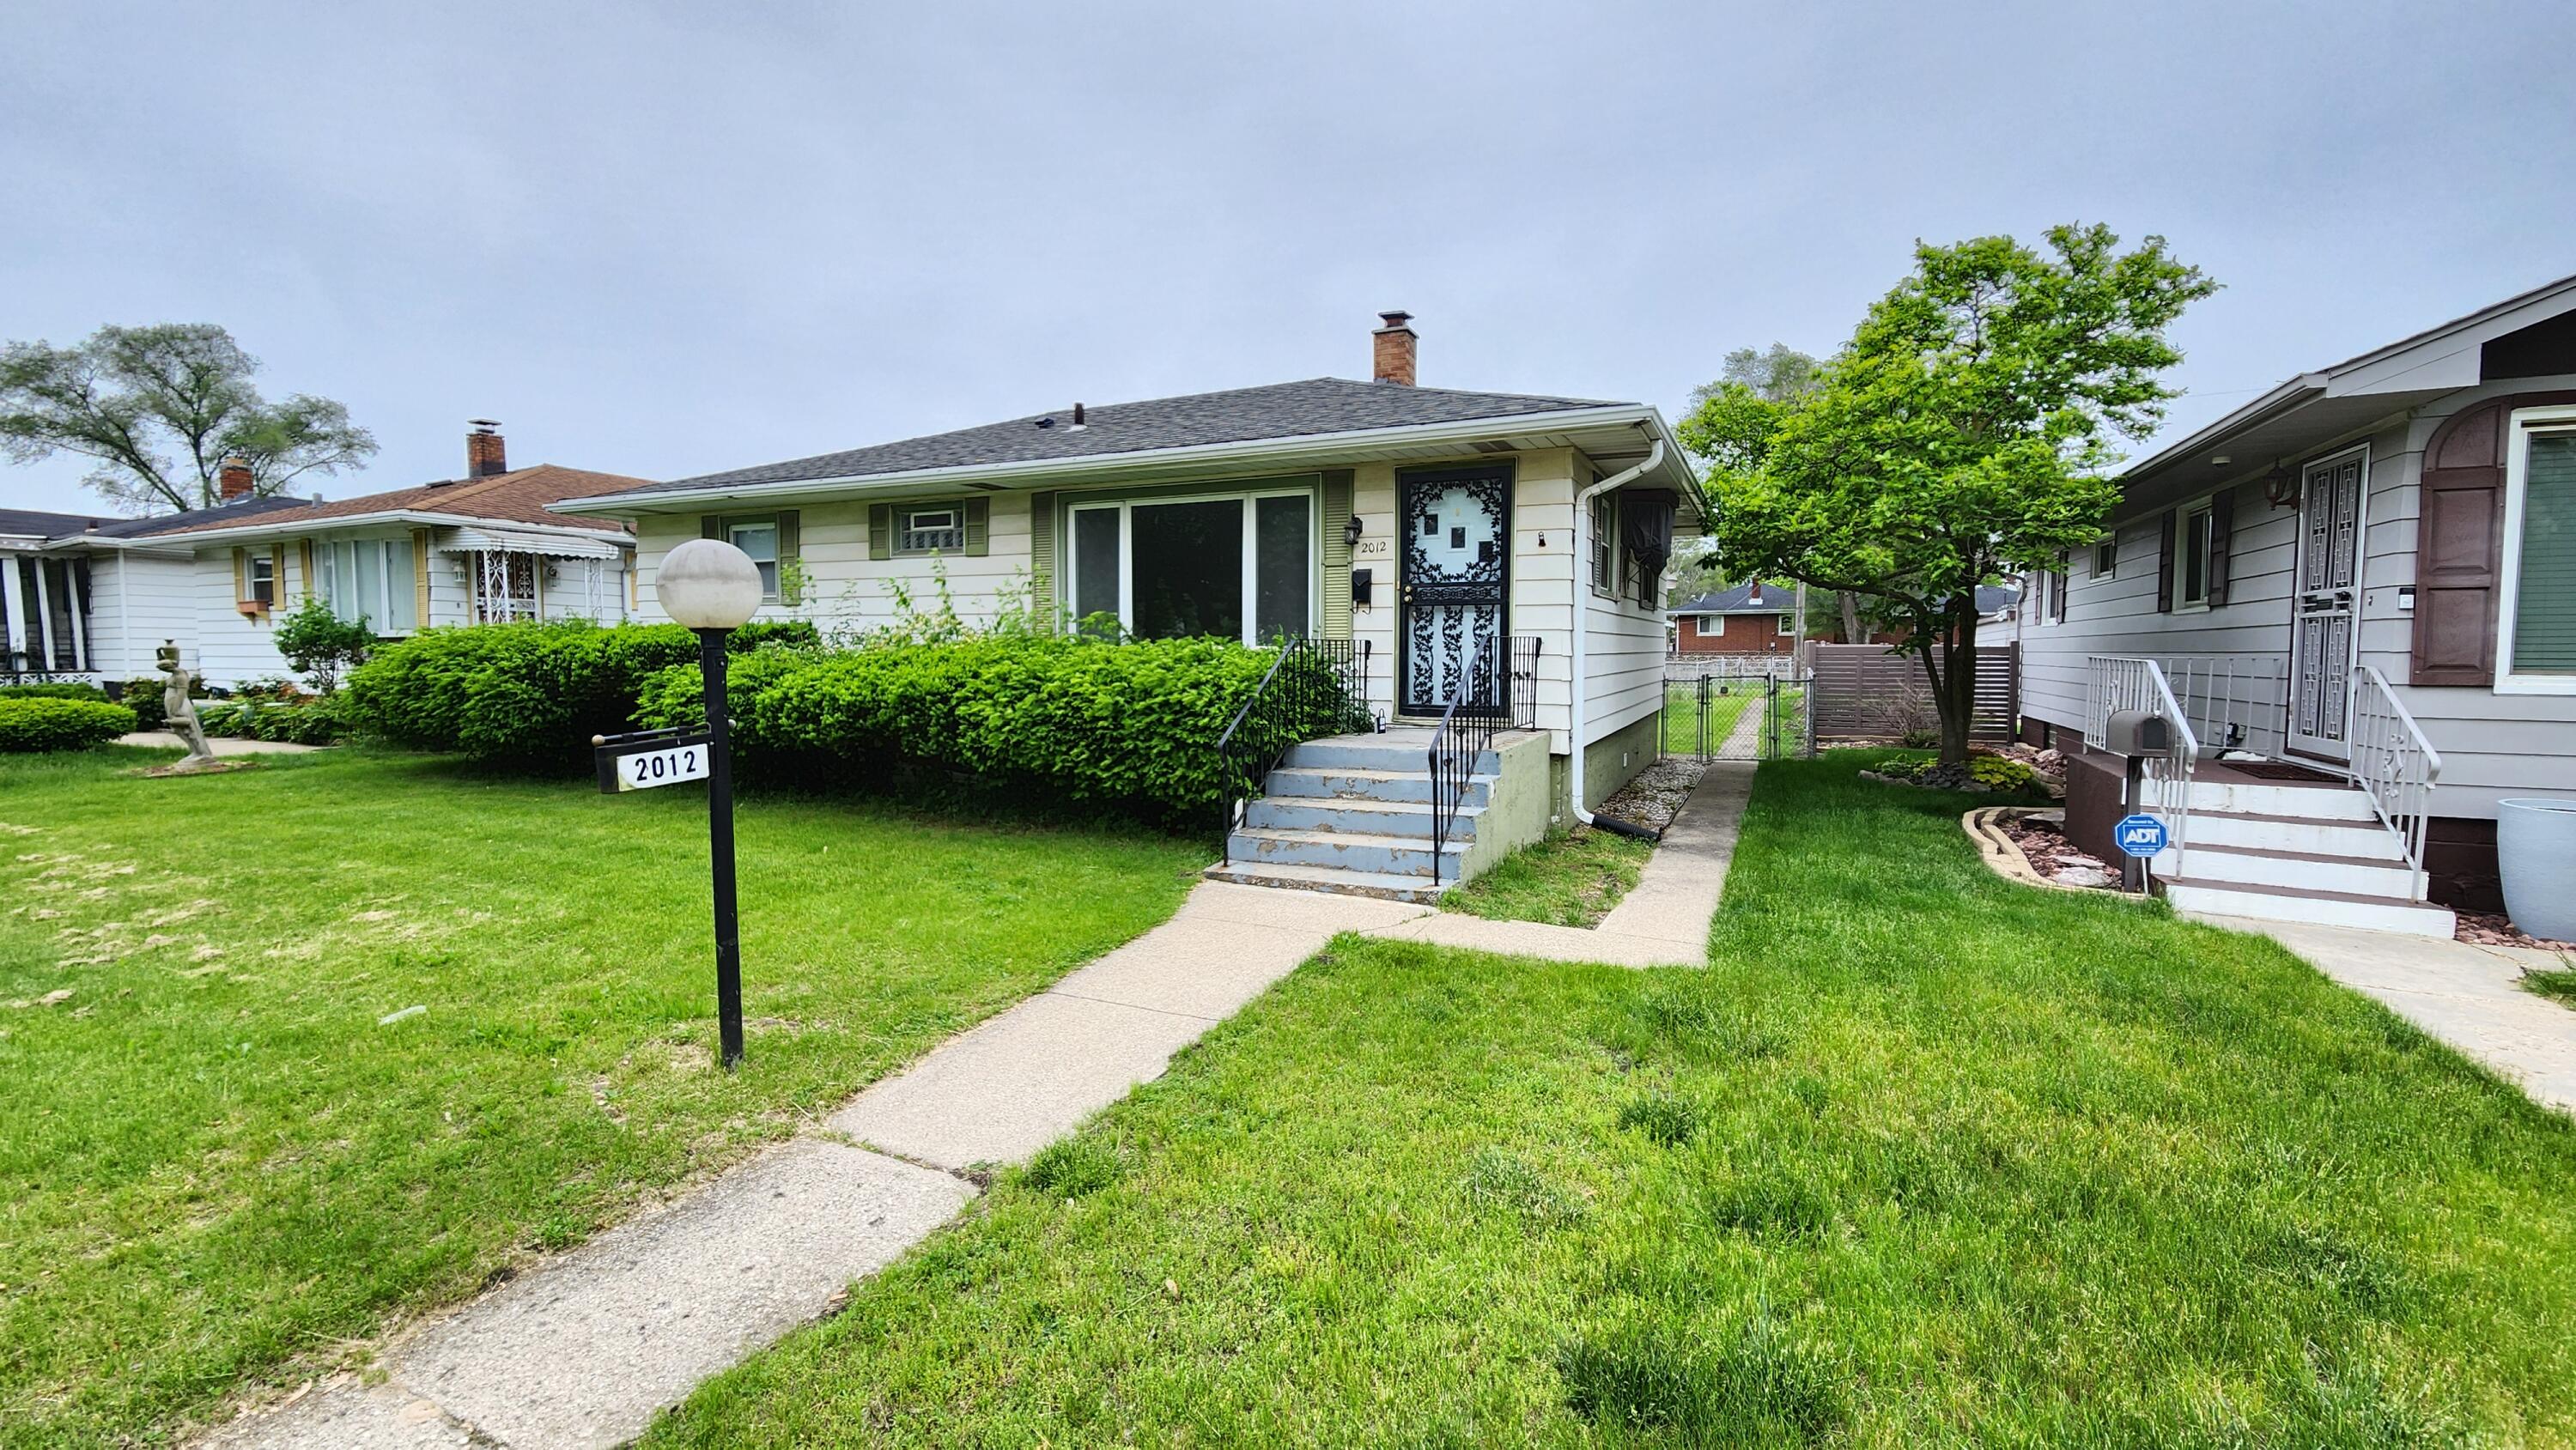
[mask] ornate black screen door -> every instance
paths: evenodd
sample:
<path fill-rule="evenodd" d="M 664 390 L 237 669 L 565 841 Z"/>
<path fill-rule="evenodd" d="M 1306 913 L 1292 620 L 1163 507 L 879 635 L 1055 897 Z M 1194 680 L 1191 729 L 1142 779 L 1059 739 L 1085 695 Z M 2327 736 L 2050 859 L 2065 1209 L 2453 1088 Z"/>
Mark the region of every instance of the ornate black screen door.
<path fill-rule="evenodd" d="M 1398 476 L 1401 589 L 1398 661 L 1400 714 L 1437 715 L 1461 692 L 1466 663 L 1476 658 L 1482 643 L 1504 635 L 1509 577 L 1511 469 L 1508 465 L 1401 471 Z M 1489 681 L 1484 686 L 1499 704 L 1503 691 Z"/>

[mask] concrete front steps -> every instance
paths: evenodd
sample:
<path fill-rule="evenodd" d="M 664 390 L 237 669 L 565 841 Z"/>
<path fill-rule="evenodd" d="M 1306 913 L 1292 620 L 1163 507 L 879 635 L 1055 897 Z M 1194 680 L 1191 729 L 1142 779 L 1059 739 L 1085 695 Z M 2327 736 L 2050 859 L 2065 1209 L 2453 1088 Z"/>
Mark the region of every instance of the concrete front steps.
<path fill-rule="evenodd" d="M 2365 792 L 2348 784 L 2234 780 L 2194 779 L 2181 871 L 2170 850 L 2153 858 L 2154 871 L 2166 899 L 2179 910 L 2271 920 L 2368 929 L 2449 939 L 2456 924 L 2451 910 L 2422 901 L 2420 874 L 2408 865 L 2400 838 L 2379 821 Z"/>
<path fill-rule="evenodd" d="M 1203 873 L 1210 880 L 1348 894 L 1431 904 L 1459 881 L 1480 819 L 1489 805 L 1501 768 L 1493 751 L 1479 756 L 1438 856 L 1438 880 L 1435 884 L 1427 742 L 1412 739 L 1422 731 L 1338 737 L 1295 745 L 1267 780 L 1265 794 L 1249 803 L 1244 822 L 1228 838 L 1226 859 Z"/>

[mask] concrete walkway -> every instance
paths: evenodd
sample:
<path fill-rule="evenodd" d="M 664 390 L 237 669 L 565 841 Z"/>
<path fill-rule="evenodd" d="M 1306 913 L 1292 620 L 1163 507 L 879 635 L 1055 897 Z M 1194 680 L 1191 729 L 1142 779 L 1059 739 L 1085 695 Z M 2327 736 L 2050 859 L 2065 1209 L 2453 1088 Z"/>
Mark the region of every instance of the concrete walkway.
<path fill-rule="evenodd" d="M 1201 882 L 1170 920 L 937 1048 L 911 1067 L 866 1089 L 812 1134 L 775 1147 L 672 1205 L 643 1214 L 384 1345 L 375 1384 L 345 1375 L 218 1429 L 205 1445 L 286 1450 L 604 1450 L 633 1439 L 698 1384 L 828 1310 L 836 1297 L 947 1222 L 975 1196 L 975 1170 L 1021 1161 L 1165 1070 L 1172 1056 L 1346 931 L 1545 958 L 1642 966 L 1700 965 L 1753 775 L 1749 764 L 1712 766 L 1629 893 L 1597 930 L 1490 921 L 1364 897 Z"/>
<path fill-rule="evenodd" d="M 217 758 L 274 753 L 280 754 L 307 753 L 324 748 L 300 744 L 240 738 L 210 737 L 207 743 Z M 186 749 L 186 742 L 175 733 L 166 731 L 142 731 L 119 736 L 113 744 L 155 748 Z"/>
<path fill-rule="evenodd" d="M 2270 937 L 2336 981 L 2379 1000 L 2419 1029 L 2519 1085 L 2536 1102 L 2564 1111 L 2576 1111 L 2576 1010 L 2521 988 L 2515 980 L 2525 971 L 2564 969 L 2572 964 L 2558 953 L 2505 946 L 2486 946 L 2386 932 L 2195 913 L 2192 919 Z"/>
<path fill-rule="evenodd" d="M 1725 740 L 1719 744 L 1715 753 L 1715 759 L 1733 762 L 1752 762 L 1760 760 L 1763 729 L 1768 716 L 1768 701 L 1764 697 L 1747 701 Z"/>

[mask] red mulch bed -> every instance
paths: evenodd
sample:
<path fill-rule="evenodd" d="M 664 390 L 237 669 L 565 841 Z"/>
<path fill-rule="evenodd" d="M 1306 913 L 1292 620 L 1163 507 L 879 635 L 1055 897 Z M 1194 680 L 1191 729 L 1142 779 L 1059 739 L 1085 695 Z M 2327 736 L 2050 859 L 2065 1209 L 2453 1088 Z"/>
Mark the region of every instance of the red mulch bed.
<path fill-rule="evenodd" d="M 2456 916 L 2455 939 L 2469 944 L 2509 946 L 2576 953 L 2576 943 L 2535 938 L 2517 928 L 2504 915 L 2457 911 Z"/>
<path fill-rule="evenodd" d="M 2116 891 L 2120 889 L 2120 870 L 2075 847 L 2065 836 L 2057 823 L 2028 816 L 2002 816 L 1999 825 L 2041 875 L 2058 884 Z"/>

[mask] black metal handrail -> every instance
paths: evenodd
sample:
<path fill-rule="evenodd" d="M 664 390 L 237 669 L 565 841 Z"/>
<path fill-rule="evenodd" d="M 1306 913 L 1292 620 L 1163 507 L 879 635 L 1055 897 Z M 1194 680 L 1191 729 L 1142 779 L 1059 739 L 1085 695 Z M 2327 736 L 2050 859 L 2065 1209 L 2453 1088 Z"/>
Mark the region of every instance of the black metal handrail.
<path fill-rule="evenodd" d="M 1431 791 L 1433 883 L 1440 883 L 1445 845 L 1481 757 L 1491 749 L 1497 729 L 1526 729 L 1535 727 L 1537 665 L 1542 641 L 1536 635 L 1483 639 L 1461 672 L 1460 687 L 1443 712 L 1428 750 Z"/>
<path fill-rule="evenodd" d="M 1372 647 L 1368 642 L 1308 637 L 1288 642 L 1221 735 L 1215 748 L 1229 793 L 1221 859 L 1230 864 L 1231 839 L 1273 771 L 1293 746 L 1319 736 L 1371 728 L 1364 685 Z"/>

